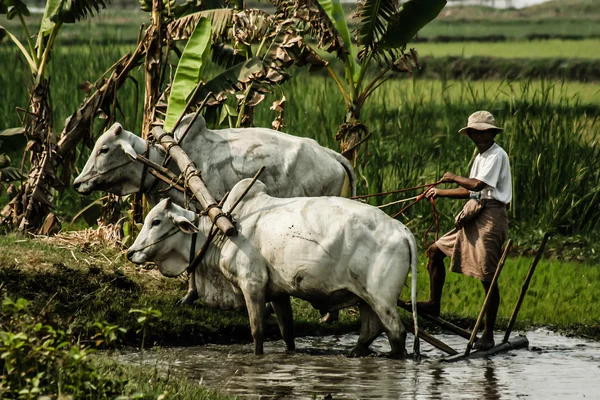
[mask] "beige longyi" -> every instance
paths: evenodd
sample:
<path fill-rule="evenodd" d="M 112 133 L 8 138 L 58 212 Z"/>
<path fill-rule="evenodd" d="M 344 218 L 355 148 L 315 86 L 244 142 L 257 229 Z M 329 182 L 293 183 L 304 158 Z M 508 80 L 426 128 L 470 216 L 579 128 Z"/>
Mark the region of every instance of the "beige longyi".
<path fill-rule="evenodd" d="M 494 200 L 487 200 L 480 214 L 474 219 L 465 224 L 461 230 L 454 229 L 439 239 L 436 244 L 442 252 L 451 258 L 450 270 L 488 282 L 492 280 L 494 274 L 502 253 L 502 245 L 506 238 L 508 230 L 508 219 L 505 204 Z"/>

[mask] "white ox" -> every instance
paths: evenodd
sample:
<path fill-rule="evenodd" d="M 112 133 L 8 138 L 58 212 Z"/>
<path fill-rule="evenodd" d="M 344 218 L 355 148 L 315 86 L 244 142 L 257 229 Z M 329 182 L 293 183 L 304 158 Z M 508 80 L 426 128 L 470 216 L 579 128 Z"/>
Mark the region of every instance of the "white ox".
<path fill-rule="evenodd" d="M 281 197 L 327 196 L 353 196 L 356 192 L 356 181 L 354 171 L 348 160 L 335 151 L 322 147 L 314 140 L 290 135 L 265 128 L 250 128 L 213 130 L 207 129 L 204 119 L 200 115 L 182 141 L 181 146 L 202 173 L 202 178 L 211 194 L 219 201 L 239 180 L 252 177 L 263 164 L 266 168 L 261 177 L 269 189 L 271 195 Z M 142 192 L 146 193 L 152 206 L 157 204 L 161 197 L 157 190 L 167 186 L 161 182 L 155 185 L 156 178 L 148 173 L 143 177 L 143 164 L 133 161 L 137 154 L 145 155 L 147 142 L 133 133 L 125 131 L 117 122 L 98 139 L 81 173 L 74 181 L 74 187 L 79 193 L 88 194 L 95 190 L 101 190 L 120 195 Z M 149 153 L 146 157 L 161 165 L 166 155 L 161 146 L 148 146 Z M 192 119 L 191 113 L 185 117 L 173 134 L 178 141 Z M 178 204 L 183 205 L 184 199 L 181 193 L 173 189 L 167 194 Z M 172 161 L 167 167 L 179 175 L 176 164 Z M 148 192 L 151 187 L 157 187 L 156 191 Z"/>
<path fill-rule="evenodd" d="M 280 329 L 288 350 L 294 350 L 293 320 L 290 295 L 309 301 L 317 309 L 330 311 L 359 304 L 361 323 L 360 338 L 351 353 L 356 356 L 368 354 L 368 347 L 383 329 L 387 334 L 391 345 L 391 355 L 397 357 L 405 356 L 406 331 L 398 317 L 396 305 L 410 267 L 412 267 L 412 300 L 415 305 L 417 249 L 414 237 L 403 224 L 374 207 L 341 197 L 277 198 L 267 195 L 267 187 L 258 180 L 232 213 L 239 233 L 233 237 L 217 236 L 194 273 L 198 295 L 206 305 L 226 309 L 247 307 L 256 354 L 263 353 L 263 327 L 266 301 L 272 302 Z M 183 273 L 189 265 L 192 234 L 198 231 L 196 249 L 203 245 L 212 225 L 207 217 L 201 217 L 196 228 L 194 222 L 197 215 L 164 199 L 148 213 L 140 233 L 128 251 L 127 257 L 134 263 L 155 262 L 163 275 L 173 278 Z M 223 207 L 226 212 L 239 198 L 251 180 L 246 178 L 233 188 Z"/>

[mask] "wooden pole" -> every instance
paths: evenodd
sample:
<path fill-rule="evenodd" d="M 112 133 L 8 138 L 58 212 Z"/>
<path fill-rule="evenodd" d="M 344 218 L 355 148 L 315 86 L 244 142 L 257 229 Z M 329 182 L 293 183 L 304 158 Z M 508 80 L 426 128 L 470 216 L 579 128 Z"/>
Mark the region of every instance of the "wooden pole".
<path fill-rule="evenodd" d="M 207 213 L 212 222 L 224 233 L 228 236 L 234 236 L 237 232 L 231 221 L 223 214 L 221 209 L 206 187 L 193 163 L 182 148 L 177 144 L 171 135 L 167 134 L 159 127 L 152 128 L 152 133 L 155 138 L 167 151 L 177 163 L 178 167 L 182 172 L 187 185 L 203 208 L 208 211 Z"/>
<path fill-rule="evenodd" d="M 522 348 L 527 348 L 529 344 L 527 337 L 523 336 L 518 336 L 513 338 L 508 342 L 502 343 L 488 350 L 475 352 L 468 355 L 460 354 L 441 359 L 441 361 L 446 362 L 454 362 L 467 359 L 474 359 L 486 357 L 496 354 Z"/>
<path fill-rule="evenodd" d="M 469 340 L 471 336 L 471 332 L 467 330 L 461 328 L 439 317 L 432 316 L 428 314 L 418 313 L 418 316 L 436 324 L 449 331 L 468 340 Z M 398 300 L 397 305 L 402 308 L 412 313 L 412 308 L 402 300 Z"/>
<path fill-rule="evenodd" d="M 512 240 L 509 239 L 498 265 L 486 296 L 474 328 L 473 329 L 469 342 L 465 351 L 465 356 L 469 355 L 475 340 L 476 334 L 481 323 L 486 310 L 489 303 L 492 291 L 494 290 L 497 284 L 498 278 L 504 265 L 507 256 L 510 249 L 512 245 Z"/>
<path fill-rule="evenodd" d="M 211 225 L 211 228 L 207 237 L 207 238 L 199 252 L 196 253 L 193 260 L 191 260 L 187 269 L 189 273 L 194 273 L 195 269 L 199 264 L 203 258 L 210 244 L 216 235 L 217 231 Z M 232 213 L 239 203 L 245 196 L 257 180 L 261 173 L 264 171 L 265 167 L 263 165 L 255 175 L 253 179 L 241 195 L 233 205 L 227 212 Z M 230 192 L 227 192 L 221 201 L 218 206 L 221 207 L 224 203 Z"/>
<path fill-rule="evenodd" d="M 549 233 L 546 232 L 543 238 L 540 246 L 537 252 L 530 268 L 527 275 L 524 283 L 522 286 L 521 292 L 514 309 L 510 319 L 508 327 L 504 337 L 503 342 L 508 342 L 510 335 L 516 321 L 517 316 L 527 291 L 532 277 L 535 271 L 536 267 L 544 252 L 545 247 L 547 242 L 549 238 Z"/>
<path fill-rule="evenodd" d="M 425 331 L 419 328 L 418 333 L 419 331 L 419 337 L 433 346 L 441 350 L 450 355 L 457 355 L 458 352 L 440 340 L 431 335 Z M 410 324 L 406 324 L 405 327 L 407 331 L 414 335 L 414 327 Z"/>

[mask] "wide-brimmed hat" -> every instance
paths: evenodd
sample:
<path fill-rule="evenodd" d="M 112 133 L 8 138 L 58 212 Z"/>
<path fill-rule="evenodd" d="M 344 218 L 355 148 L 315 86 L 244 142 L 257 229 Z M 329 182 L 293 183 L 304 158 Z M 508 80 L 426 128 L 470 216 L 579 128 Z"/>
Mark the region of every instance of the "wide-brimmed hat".
<path fill-rule="evenodd" d="M 467 126 L 459 130 L 459 134 L 460 133 L 465 135 L 468 129 L 472 129 L 482 131 L 491 129 L 495 129 L 499 132 L 503 131 L 503 128 L 496 126 L 496 122 L 495 119 L 491 113 L 487 111 L 477 111 L 469 116 Z"/>

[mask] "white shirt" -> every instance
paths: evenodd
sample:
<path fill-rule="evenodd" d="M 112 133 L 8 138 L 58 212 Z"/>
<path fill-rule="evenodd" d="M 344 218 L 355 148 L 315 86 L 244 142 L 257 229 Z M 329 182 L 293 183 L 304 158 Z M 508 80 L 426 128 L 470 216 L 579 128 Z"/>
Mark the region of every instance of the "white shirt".
<path fill-rule="evenodd" d="M 486 185 L 483 190 L 479 193 L 481 199 L 494 199 L 507 204 L 512 200 L 512 187 L 509 158 L 507 154 L 498 144 L 494 143 L 490 148 L 483 153 L 478 154 L 475 159 L 470 172 L 470 177 L 484 182 Z M 477 197 L 478 192 L 471 192 L 472 196 Z"/>

